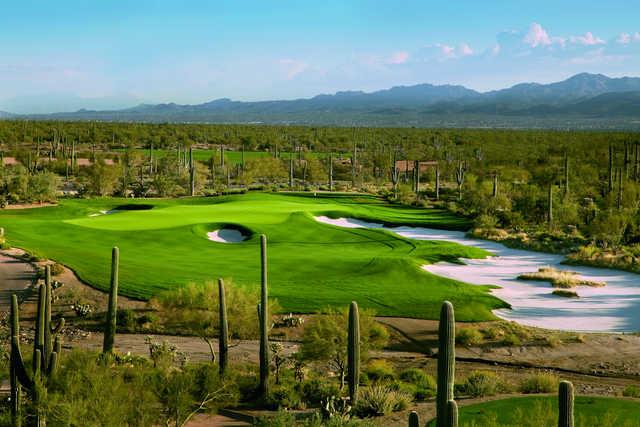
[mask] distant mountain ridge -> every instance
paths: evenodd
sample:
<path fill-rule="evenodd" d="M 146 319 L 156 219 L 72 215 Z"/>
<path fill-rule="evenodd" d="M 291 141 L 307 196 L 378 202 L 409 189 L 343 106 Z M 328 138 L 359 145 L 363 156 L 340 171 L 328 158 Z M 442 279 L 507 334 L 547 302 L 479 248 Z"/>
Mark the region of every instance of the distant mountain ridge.
<path fill-rule="evenodd" d="M 373 92 L 352 91 L 338 92 L 332 95 L 324 94 L 305 99 L 244 102 L 223 98 L 196 105 L 164 104 L 142 104 L 127 109 L 104 111 L 80 110 L 76 112 L 20 116 L 36 119 L 143 121 L 156 122 L 264 123 L 279 124 L 390 126 L 460 126 L 606 128 L 640 128 L 640 77 L 611 78 L 601 74 L 582 73 L 559 82 L 549 84 L 529 83 L 518 84 L 509 88 L 482 93 L 459 85 L 443 85 L 421 84 L 410 86 L 399 86 Z"/>

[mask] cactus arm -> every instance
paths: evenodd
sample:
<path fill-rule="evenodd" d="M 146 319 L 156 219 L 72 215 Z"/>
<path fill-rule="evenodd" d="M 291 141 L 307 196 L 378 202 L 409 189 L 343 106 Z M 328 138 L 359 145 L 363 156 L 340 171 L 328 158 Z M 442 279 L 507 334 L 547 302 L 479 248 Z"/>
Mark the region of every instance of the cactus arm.
<path fill-rule="evenodd" d="M 18 380 L 25 388 L 30 389 L 33 387 L 33 381 L 27 372 L 21 352 L 18 337 L 16 336 L 12 336 L 11 343 L 11 360 L 14 372 Z"/>
<path fill-rule="evenodd" d="M 36 326 L 34 341 L 34 345 L 32 365 L 34 373 L 36 370 L 36 363 L 41 363 L 42 351 L 44 344 L 44 336 L 45 314 L 44 314 L 46 298 L 46 291 L 44 285 L 39 285 L 39 296 L 37 309 Z"/>
<path fill-rule="evenodd" d="M 57 325 L 52 329 L 52 335 L 55 339 L 59 335 L 62 329 L 64 328 L 65 324 L 65 320 L 64 318 L 60 318 Z"/>

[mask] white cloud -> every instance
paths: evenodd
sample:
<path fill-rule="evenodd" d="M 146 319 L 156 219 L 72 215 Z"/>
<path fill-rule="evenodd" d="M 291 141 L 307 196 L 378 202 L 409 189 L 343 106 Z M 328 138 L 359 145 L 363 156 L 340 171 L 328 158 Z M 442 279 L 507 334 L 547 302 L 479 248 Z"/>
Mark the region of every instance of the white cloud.
<path fill-rule="evenodd" d="M 395 65 L 399 64 L 403 64 L 407 62 L 410 56 L 408 52 L 406 51 L 400 51 L 393 53 L 386 63 Z"/>
<path fill-rule="evenodd" d="M 534 48 L 540 46 L 547 46 L 552 44 L 552 41 L 545 29 L 541 25 L 537 23 L 532 23 L 529 29 L 529 31 L 525 36 L 523 40 L 524 43 L 529 45 Z"/>
<path fill-rule="evenodd" d="M 286 71 L 286 79 L 291 80 L 297 76 L 302 73 L 308 68 L 308 64 L 302 61 L 288 58 L 283 59 L 279 59 L 279 63 L 285 67 Z"/>
<path fill-rule="evenodd" d="M 459 54 L 462 56 L 468 56 L 473 54 L 474 53 L 473 51 L 468 44 L 464 43 L 461 43 L 458 48 Z"/>
<path fill-rule="evenodd" d="M 579 44 L 587 46 L 592 46 L 599 45 L 607 43 L 602 39 L 593 35 L 590 31 L 581 36 L 571 36 L 570 41 L 575 44 Z"/>
<path fill-rule="evenodd" d="M 627 33 L 621 33 L 616 40 L 617 43 L 622 44 L 627 44 L 631 42 L 631 35 Z"/>

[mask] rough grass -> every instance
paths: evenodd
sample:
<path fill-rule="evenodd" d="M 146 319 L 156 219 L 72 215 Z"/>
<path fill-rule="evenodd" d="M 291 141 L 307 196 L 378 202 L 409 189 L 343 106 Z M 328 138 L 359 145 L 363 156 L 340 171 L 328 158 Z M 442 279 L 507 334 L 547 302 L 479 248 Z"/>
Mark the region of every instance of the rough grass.
<path fill-rule="evenodd" d="M 277 299 L 285 312 L 313 312 L 329 306 L 345 307 L 352 299 L 382 315 L 437 319 L 441 301 L 448 299 L 455 305 L 457 320 L 474 321 L 495 319 L 490 310 L 508 306 L 489 294 L 489 287 L 469 285 L 433 275 L 420 269 L 420 265 L 441 261 L 454 261 L 459 258 L 477 258 L 487 255 L 482 250 L 453 243 L 410 240 L 380 229 L 346 229 L 316 222 L 313 217 L 319 215 L 351 217 L 387 223 L 458 229 L 468 228 L 468 222 L 441 210 L 398 207 L 369 196 L 323 196 L 284 194 L 251 193 L 224 197 L 144 200 L 102 199 L 60 201 L 60 206 L 0 212 L 0 224 L 4 226 L 10 243 L 69 266 L 86 282 L 100 289 L 108 288 L 111 246 L 118 245 L 121 251 L 120 290 L 123 295 L 146 300 L 161 291 L 192 282 L 200 284 L 220 277 L 232 279 L 239 286 L 259 286 L 260 274 L 259 251 L 259 233 L 268 235 L 270 296 Z M 209 241 L 205 233 L 229 224 L 240 226 L 252 233 L 248 239 L 237 245 Z M 90 216 L 126 204 L 153 204 L 151 210 L 128 210 L 106 215 Z"/>
<path fill-rule="evenodd" d="M 513 426 L 527 427 L 556 426 L 558 421 L 557 396 L 546 396 L 518 397 L 492 401 L 461 407 L 459 411 L 459 425 L 466 427 L 482 427 Z M 589 427 L 593 426 L 606 427 L 640 427 L 640 404 L 636 401 L 629 399 L 620 399 L 600 397 L 576 396 L 574 405 L 575 423 L 576 427 Z M 436 422 L 432 421 L 427 425 L 434 426 Z"/>
<path fill-rule="evenodd" d="M 606 283 L 602 282 L 588 280 L 580 278 L 576 272 L 560 270 L 550 267 L 544 267 L 535 272 L 522 274 L 517 278 L 523 280 L 546 281 L 551 283 L 553 287 L 565 289 L 575 288 L 575 287 L 580 286 L 601 287 L 606 286 Z"/>

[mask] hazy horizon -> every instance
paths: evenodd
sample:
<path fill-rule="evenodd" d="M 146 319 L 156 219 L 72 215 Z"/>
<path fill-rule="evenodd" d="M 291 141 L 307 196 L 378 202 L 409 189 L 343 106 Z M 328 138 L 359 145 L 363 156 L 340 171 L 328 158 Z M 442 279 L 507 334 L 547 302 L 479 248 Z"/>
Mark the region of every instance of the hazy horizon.
<path fill-rule="evenodd" d="M 450 5 L 410 1 L 399 7 L 395 2 L 331 1 L 319 4 L 291 1 L 272 3 L 254 1 L 190 2 L 188 7 L 168 1 L 141 1 L 131 4 L 118 0 L 103 4 L 68 0 L 58 2 L 30 1 L 7 5 L 0 19 L 0 110 L 18 113 L 42 113 L 88 109 L 117 109 L 144 103 L 196 104 L 224 97 L 245 101 L 304 98 L 348 90 L 373 91 L 398 86 L 424 83 L 461 85 L 479 91 L 502 89 L 523 82 L 550 83 L 584 72 L 605 74 L 610 77 L 637 76 L 640 65 L 640 27 L 632 12 L 635 2 L 610 1 L 606 9 L 582 2 L 513 2 L 505 6 L 465 1 Z"/>

